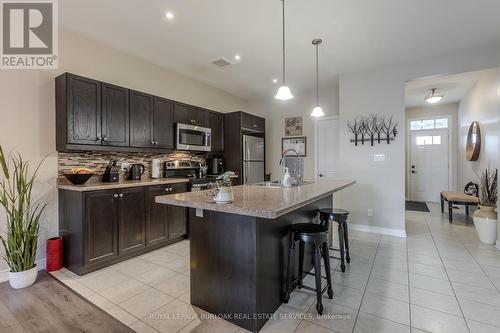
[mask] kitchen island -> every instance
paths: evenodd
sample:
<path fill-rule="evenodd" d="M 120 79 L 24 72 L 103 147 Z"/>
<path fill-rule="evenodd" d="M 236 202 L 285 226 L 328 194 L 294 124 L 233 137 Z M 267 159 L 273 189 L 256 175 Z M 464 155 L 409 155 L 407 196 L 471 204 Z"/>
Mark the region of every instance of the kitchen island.
<path fill-rule="evenodd" d="M 234 201 L 228 204 L 218 204 L 214 202 L 209 191 L 182 193 L 155 197 L 158 203 L 189 208 L 191 304 L 218 316 L 250 331 L 257 332 L 281 304 L 285 278 L 287 249 L 289 245 L 288 232 L 290 224 L 309 222 L 317 222 L 317 209 L 332 207 L 334 193 L 354 184 L 354 181 L 322 181 L 296 187 L 286 188 L 275 186 L 265 186 L 245 185 L 233 187 Z M 306 263 L 305 269 L 312 267 Z"/>

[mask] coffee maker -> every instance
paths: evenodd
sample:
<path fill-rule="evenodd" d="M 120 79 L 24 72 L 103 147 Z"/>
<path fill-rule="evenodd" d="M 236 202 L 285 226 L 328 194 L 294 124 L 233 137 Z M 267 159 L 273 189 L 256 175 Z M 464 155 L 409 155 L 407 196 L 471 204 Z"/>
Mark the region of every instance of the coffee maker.
<path fill-rule="evenodd" d="M 208 169 L 209 167 L 208 173 L 212 175 L 219 175 L 224 173 L 224 160 L 220 157 L 215 157 L 211 159 L 208 164 Z"/>

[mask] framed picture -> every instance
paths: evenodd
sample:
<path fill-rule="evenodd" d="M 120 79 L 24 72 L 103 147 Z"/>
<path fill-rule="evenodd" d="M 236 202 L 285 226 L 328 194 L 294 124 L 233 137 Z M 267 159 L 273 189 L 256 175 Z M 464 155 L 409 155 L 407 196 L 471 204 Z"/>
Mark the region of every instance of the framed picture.
<path fill-rule="evenodd" d="M 282 153 L 288 149 L 293 149 L 297 151 L 300 155 L 302 157 L 306 157 L 307 155 L 307 142 L 306 137 L 298 137 L 294 138 L 282 138 Z M 295 156 L 295 154 L 291 152 L 286 155 L 287 156 Z"/>
<path fill-rule="evenodd" d="M 298 136 L 302 135 L 303 123 L 303 118 L 301 117 L 288 117 L 290 118 L 285 118 L 285 136 Z"/>

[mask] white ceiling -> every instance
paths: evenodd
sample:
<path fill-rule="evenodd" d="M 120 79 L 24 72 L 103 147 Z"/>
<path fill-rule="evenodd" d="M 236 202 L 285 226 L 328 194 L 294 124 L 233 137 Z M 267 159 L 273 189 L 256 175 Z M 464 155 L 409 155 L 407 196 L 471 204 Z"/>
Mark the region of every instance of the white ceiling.
<path fill-rule="evenodd" d="M 455 103 L 460 101 L 466 95 L 479 79 L 483 75 L 488 71 L 495 70 L 497 69 L 490 69 L 488 70 L 476 71 L 452 75 L 441 76 L 427 79 L 422 79 L 406 82 L 406 107 L 430 106 L 431 104 L 427 103 L 424 98 L 429 89 L 437 88 L 439 92 L 445 93 L 441 101 L 433 105 L 442 104 Z"/>
<path fill-rule="evenodd" d="M 118 49 L 250 100 L 272 96 L 279 85 L 270 80 L 281 77 L 281 2 L 276 0 L 60 0 L 60 24 L 65 28 Z M 320 54 L 320 66 L 321 83 L 326 83 L 340 73 L 363 69 L 453 51 L 500 41 L 500 1 L 490 0 L 286 0 L 287 25 L 288 83 L 293 92 L 304 91 L 314 88 L 314 50 L 310 40 L 319 37 L 324 39 Z M 237 53 L 243 58 L 237 65 L 224 68 L 215 67 L 211 61 L 222 56 L 230 58 Z M 167 22 L 163 15 L 167 9 L 175 14 L 174 20 Z"/>

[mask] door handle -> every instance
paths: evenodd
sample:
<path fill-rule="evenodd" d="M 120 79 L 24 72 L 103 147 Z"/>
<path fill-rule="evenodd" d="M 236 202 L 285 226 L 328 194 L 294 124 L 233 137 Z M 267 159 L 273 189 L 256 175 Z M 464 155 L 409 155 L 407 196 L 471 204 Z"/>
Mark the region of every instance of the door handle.
<path fill-rule="evenodd" d="M 319 177 L 324 177 L 324 174 L 320 174 L 322 173 L 318 174 Z"/>
<path fill-rule="evenodd" d="M 412 172 L 413 174 L 416 173 L 413 169 Z"/>

